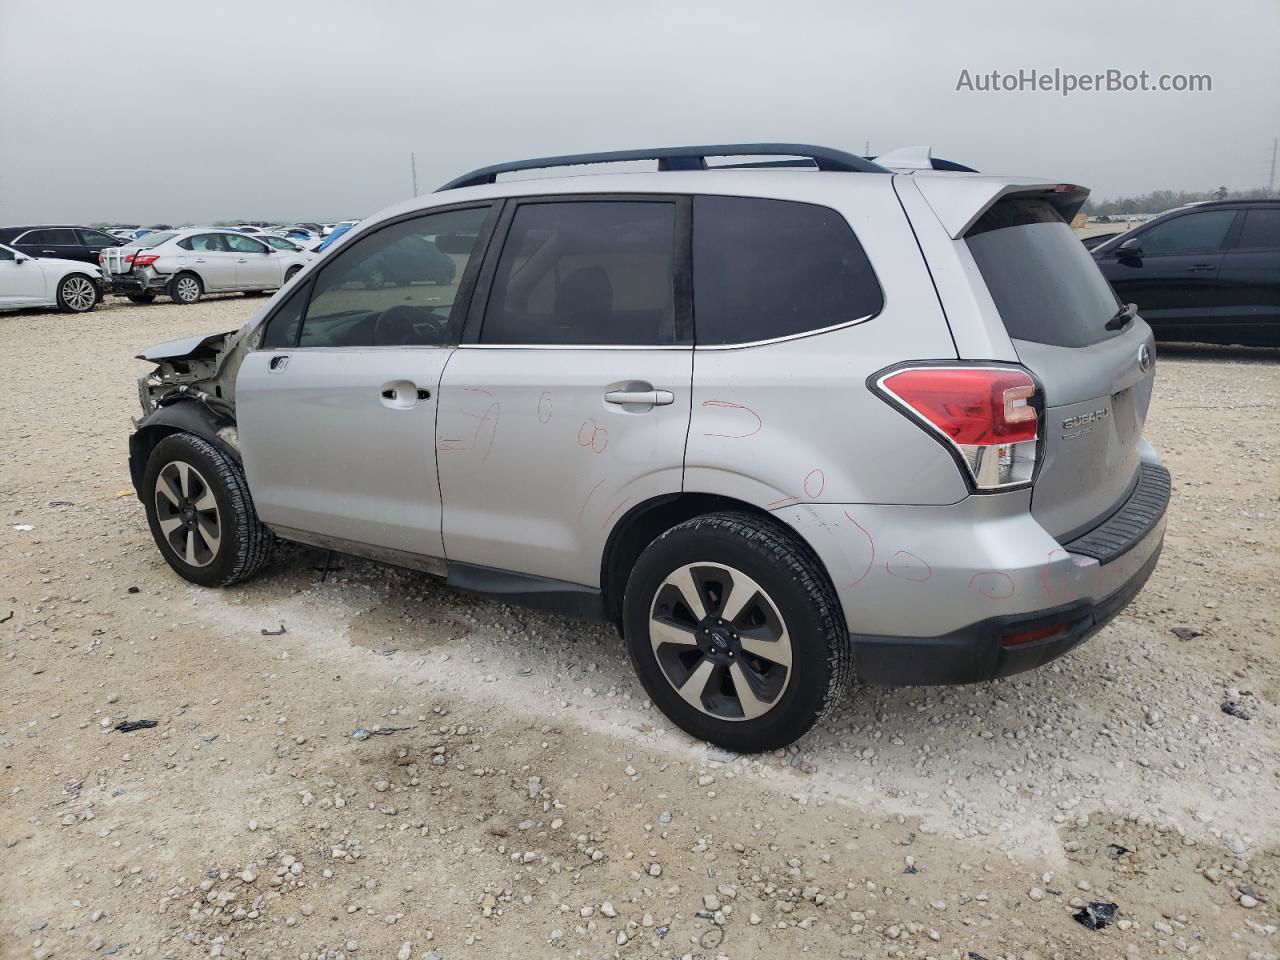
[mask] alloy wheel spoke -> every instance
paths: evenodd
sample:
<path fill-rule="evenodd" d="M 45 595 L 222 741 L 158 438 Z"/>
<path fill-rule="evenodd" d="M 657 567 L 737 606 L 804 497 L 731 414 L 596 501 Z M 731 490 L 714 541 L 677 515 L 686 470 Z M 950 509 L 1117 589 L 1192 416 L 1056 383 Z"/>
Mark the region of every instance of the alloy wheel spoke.
<path fill-rule="evenodd" d="M 751 686 L 745 674 L 741 663 L 734 663 L 729 666 L 729 671 L 733 686 L 743 712 L 743 719 L 750 720 L 765 714 L 772 707 L 772 702 L 766 702 L 758 698 Z"/>
<path fill-rule="evenodd" d="M 714 664 L 709 660 L 703 659 L 682 685 L 676 690 L 680 697 L 698 710 L 706 711 L 701 698 L 714 669 Z"/>
<path fill-rule="evenodd" d="M 740 633 L 739 642 L 743 651 L 748 654 L 769 662 L 787 667 L 791 666 L 792 658 L 791 645 L 785 633 L 777 639 L 765 639 L 746 633 Z"/>
<path fill-rule="evenodd" d="M 160 477 L 160 481 L 156 487 L 157 493 L 162 494 L 170 503 L 173 507 L 178 507 L 181 499 L 181 492 L 175 488 L 173 481 L 166 470 Z"/>
<path fill-rule="evenodd" d="M 185 550 L 184 558 L 188 564 L 197 565 L 195 549 L 195 530 L 189 528 L 186 535 Z"/>
<path fill-rule="evenodd" d="M 687 607 L 695 621 L 701 621 L 709 615 L 699 590 L 692 576 L 690 568 L 686 567 L 676 571 L 668 578 L 667 582 L 679 590 Z"/>
<path fill-rule="evenodd" d="M 183 526 L 184 522 L 181 516 L 175 516 L 168 519 L 160 520 L 158 525 L 163 535 L 167 537 L 173 533 L 173 531 Z"/>
<path fill-rule="evenodd" d="M 182 497 L 186 498 L 190 496 L 190 465 L 183 461 L 176 461 L 175 465 L 179 480 L 179 487 Z"/>
<path fill-rule="evenodd" d="M 199 498 L 194 501 L 194 506 L 197 511 L 205 512 L 215 510 L 216 508 L 216 502 L 212 491 L 206 486 L 204 492 Z"/>
<path fill-rule="evenodd" d="M 749 578 L 738 573 L 733 577 L 728 595 L 723 599 L 718 617 L 732 624 L 759 592 L 758 586 Z"/>
<path fill-rule="evenodd" d="M 196 520 L 196 530 L 211 554 L 216 554 L 220 543 L 220 532 L 215 516 L 212 521 L 203 516 L 197 515 Z"/>
<path fill-rule="evenodd" d="M 696 646 L 696 638 L 692 629 L 687 629 L 666 621 L 654 618 L 650 619 L 650 633 L 651 645 L 656 650 L 660 645 L 669 644 L 683 646 Z"/>

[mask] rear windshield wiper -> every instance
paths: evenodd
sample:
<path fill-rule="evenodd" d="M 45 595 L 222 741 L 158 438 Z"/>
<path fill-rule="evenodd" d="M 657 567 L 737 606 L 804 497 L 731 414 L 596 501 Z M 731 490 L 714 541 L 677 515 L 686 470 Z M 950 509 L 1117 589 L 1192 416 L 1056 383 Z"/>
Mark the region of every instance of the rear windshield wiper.
<path fill-rule="evenodd" d="M 1117 311 L 1105 324 L 1105 329 L 1109 331 L 1117 331 L 1122 329 L 1137 315 L 1137 305 L 1134 303 L 1130 303 L 1121 306 Z"/>

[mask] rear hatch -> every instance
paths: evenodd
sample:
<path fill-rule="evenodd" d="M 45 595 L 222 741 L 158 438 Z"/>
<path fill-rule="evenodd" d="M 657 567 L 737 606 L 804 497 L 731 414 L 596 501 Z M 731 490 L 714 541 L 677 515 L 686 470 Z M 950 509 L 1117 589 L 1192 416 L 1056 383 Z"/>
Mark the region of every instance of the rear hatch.
<path fill-rule="evenodd" d="M 1021 363 L 1040 381 L 1045 399 L 1043 460 L 1032 493 L 1032 514 L 1059 542 L 1066 542 L 1102 522 L 1124 503 L 1138 481 L 1141 435 L 1151 396 L 1154 372 L 1154 342 L 1148 326 L 1137 317 L 1107 329 L 1120 306 L 1114 292 L 1056 207 L 1042 196 L 1012 194 L 995 201 L 963 235 L 983 277 Z"/>

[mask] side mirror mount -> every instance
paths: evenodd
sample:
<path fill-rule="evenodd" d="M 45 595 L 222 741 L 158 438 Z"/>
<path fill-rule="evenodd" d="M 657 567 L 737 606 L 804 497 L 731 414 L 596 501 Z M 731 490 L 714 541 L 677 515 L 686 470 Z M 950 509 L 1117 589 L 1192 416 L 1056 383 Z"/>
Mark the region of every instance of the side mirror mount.
<path fill-rule="evenodd" d="M 15 255 L 14 260 L 15 264 L 22 264 L 28 261 L 30 258 L 19 253 Z"/>
<path fill-rule="evenodd" d="M 1118 246 L 1118 255 L 1131 258 L 1141 258 L 1143 255 L 1143 249 L 1139 238 L 1135 237 L 1127 240 Z"/>

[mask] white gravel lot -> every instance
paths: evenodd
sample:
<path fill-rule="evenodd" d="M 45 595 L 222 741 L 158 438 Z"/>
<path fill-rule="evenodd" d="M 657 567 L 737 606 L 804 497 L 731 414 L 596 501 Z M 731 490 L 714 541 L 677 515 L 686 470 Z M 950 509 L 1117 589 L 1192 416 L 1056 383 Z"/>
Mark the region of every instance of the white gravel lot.
<path fill-rule="evenodd" d="M 1280 658 L 1280 351 L 1164 347 L 1147 434 L 1175 475 L 1165 554 L 1149 586 L 1118 620 L 1075 653 L 1033 674 L 962 688 L 858 689 L 840 712 L 790 751 L 752 758 L 724 754 L 675 732 L 646 701 L 614 632 L 454 593 L 423 576 L 347 558 L 322 580 L 323 553 L 290 547 L 263 577 L 232 591 L 203 591 L 172 575 L 153 546 L 127 474 L 126 439 L 144 364 L 130 357 L 150 342 L 237 327 L 262 301 L 230 296 L 186 308 L 112 301 L 88 317 L 34 312 L 0 315 L 0 618 L 0 723 L 1 957 L 685 957 L 1021 957 L 1276 957 Z M 1087 901 L 1116 902 L 1117 920 L 1095 932 L 1072 918 Z M 122 719 L 158 719 L 158 727 L 127 734 L 110 729 Z M 354 729 L 404 728 L 353 741 Z"/>

